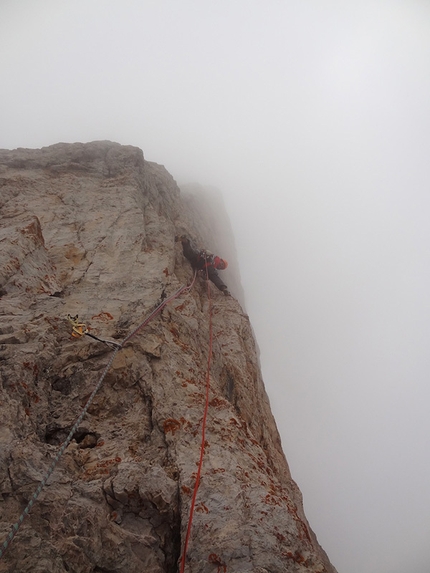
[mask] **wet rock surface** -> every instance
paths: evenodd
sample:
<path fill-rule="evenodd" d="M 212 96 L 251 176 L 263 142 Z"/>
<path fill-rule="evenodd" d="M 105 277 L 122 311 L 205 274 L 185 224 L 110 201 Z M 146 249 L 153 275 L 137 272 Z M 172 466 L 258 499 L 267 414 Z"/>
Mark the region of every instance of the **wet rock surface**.
<path fill-rule="evenodd" d="M 78 315 L 94 335 L 121 342 L 161 300 L 192 280 L 193 273 L 174 237 L 186 233 L 202 244 L 216 244 L 216 237 L 203 236 L 201 221 L 196 226 L 173 179 L 162 166 L 146 162 L 138 148 L 105 142 L 85 144 L 59 144 L 39 150 L 0 151 L 0 470 L 0 543 L 4 539 L 30 499 L 96 385 L 113 349 L 89 337 L 74 338 L 66 314 Z M 198 276 L 192 290 L 172 302 L 118 353 L 102 385 L 72 441 L 0 564 L 0 572 L 156 573 L 177 571 L 187 524 L 199 456 L 209 342 L 209 300 L 204 277 Z M 250 322 L 235 297 L 226 297 L 210 284 L 213 325 L 213 355 L 204 463 L 186 561 L 186 573 L 234 572 L 238 573 L 335 572 L 305 519 L 299 489 L 291 478 L 261 377 Z"/>

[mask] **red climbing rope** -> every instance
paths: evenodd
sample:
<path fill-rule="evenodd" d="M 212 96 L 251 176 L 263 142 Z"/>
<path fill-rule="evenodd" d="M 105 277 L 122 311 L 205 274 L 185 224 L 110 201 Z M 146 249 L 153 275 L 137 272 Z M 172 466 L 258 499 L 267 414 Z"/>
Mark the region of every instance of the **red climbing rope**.
<path fill-rule="evenodd" d="M 209 278 L 207 268 L 206 269 L 206 274 L 209 310 L 209 348 L 207 364 L 206 379 L 206 395 L 204 411 L 202 423 L 202 435 L 198 468 L 190 509 L 189 519 L 187 529 L 181 561 L 180 573 L 184 573 L 185 567 L 185 562 L 192 525 L 196 499 L 199 486 L 205 448 L 205 439 L 206 425 L 209 403 L 210 379 L 210 371 L 212 355 L 212 343 L 213 339 L 212 330 L 212 309 Z"/>

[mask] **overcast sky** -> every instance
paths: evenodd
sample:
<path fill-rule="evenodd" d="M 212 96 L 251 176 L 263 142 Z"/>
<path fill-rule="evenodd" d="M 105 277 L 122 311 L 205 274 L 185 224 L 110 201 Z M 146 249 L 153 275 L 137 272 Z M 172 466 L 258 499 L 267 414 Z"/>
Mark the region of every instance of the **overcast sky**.
<path fill-rule="evenodd" d="M 429 251 L 430 239 L 430 2 L 420 0 L 0 0 L 0 148 L 39 147 L 55 143 L 106 139 L 141 147 L 147 159 L 164 164 L 179 183 L 196 182 L 221 189 L 235 232 L 247 307 L 260 345 L 264 377 L 291 470 L 304 495 L 305 514 L 339 573 L 427 573 L 430 569 L 430 463 L 429 459 L 430 285 Z"/>

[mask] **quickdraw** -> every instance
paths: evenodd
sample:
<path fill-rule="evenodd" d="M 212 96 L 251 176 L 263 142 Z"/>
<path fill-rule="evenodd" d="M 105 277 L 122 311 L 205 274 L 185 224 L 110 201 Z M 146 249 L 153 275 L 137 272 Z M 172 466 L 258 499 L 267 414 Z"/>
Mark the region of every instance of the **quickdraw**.
<path fill-rule="evenodd" d="M 107 340 L 100 338 L 89 332 L 89 330 L 85 323 L 79 322 L 78 318 L 78 314 L 72 317 L 69 313 L 66 318 L 72 324 L 72 337 L 79 338 L 85 335 L 105 344 L 112 347 L 122 348 L 122 345 L 114 341 Z"/>
<path fill-rule="evenodd" d="M 88 333 L 88 329 L 85 323 L 83 323 L 79 322 L 78 318 L 78 314 L 72 317 L 70 314 L 67 314 L 67 318 L 70 323 L 71 323 L 72 327 L 72 336 L 75 338 L 79 338 L 84 335 Z"/>

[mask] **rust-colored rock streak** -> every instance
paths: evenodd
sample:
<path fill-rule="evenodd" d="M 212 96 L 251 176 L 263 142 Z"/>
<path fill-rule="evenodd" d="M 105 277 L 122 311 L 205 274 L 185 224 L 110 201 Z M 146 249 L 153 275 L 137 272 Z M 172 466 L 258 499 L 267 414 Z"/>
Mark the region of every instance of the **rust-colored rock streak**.
<path fill-rule="evenodd" d="M 111 355 L 112 348 L 86 336 L 74 339 L 66 314 L 77 315 L 93 335 L 120 342 L 165 298 L 192 280 L 193 273 L 174 237 L 186 233 L 202 244 L 216 244 L 216 237 L 202 236 L 203 224 L 195 225 L 174 181 L 162 166 L 146 162 L 140 149 L 107 142 L 85 144 L 59 144 L 39 150 L 0 151 L 0 409 L 0 544 L 30 499 L 86 403 Z M 176 573 L 186 530 L 199 457 L 209 340 L 208 301 L 204 277 L 198 276 L 192 290 L 172 301 L 118 352 L 100 389 L 66 451 L 0 564 L 0 572 L 30 573 Z M 289 572 L 335 573 L 304 517 L 300 492 L 290 475 L 262 381 L 250 321 L 234 297 L 226 297 L 212 285 L 213 349 L 204 460 L 185 565 L 186 573 L 274 573 Z"/>

